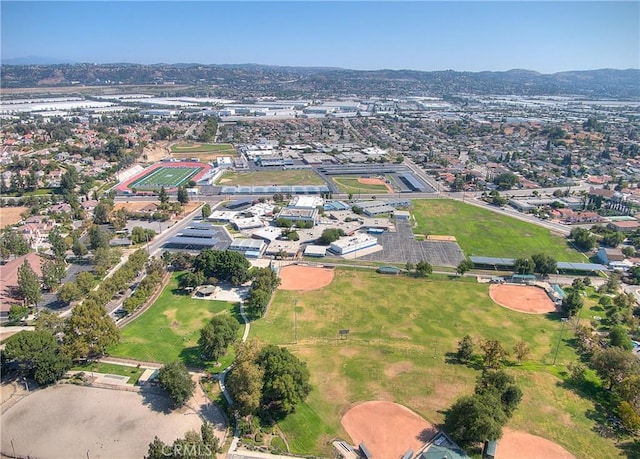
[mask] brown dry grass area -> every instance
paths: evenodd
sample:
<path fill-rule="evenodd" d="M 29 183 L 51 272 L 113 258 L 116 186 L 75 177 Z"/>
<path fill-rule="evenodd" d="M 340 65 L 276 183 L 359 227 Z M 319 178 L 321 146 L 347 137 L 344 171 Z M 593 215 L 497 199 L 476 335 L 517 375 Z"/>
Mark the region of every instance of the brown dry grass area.
<path fill-rule="evenodd" d="M 550 299 L 542 288 L 519 285 L 492 284 L 489 290 L 489 294 L 492 300 L 503 307 L 520 312 L 535 314 L 539 314 L 552 312 L 556 312 L 556 306 Z"/>
<path fill-rule="evenodd" d="M 20 206 L 21 207 L 0 207 L 0 229 L 17 223 L 22 220 L 21 213 L 28 211 L 28 208 Z"/>
<path fill-rule="evenodd" d="M 386 187 L 391 194 L 395 191 L 393 189 L 385 180 L 377 178 L 368 178 L 360 177 L 362 178 L 358 178 L 358 182 L 363 184 L 374 185 L 382 185 Z"/>
<path fill-rule="evenodd" d="M 159 143 L 149 146 L 145 147 L 143 151 L 143 155 L 146 155 L 148 162 L 157 162 L 164 158 L 164 157 L 168 156 L 167 143 L 163 142 L 164 143 Z"/>
<path fill-rule="evenodd" d="M 456 242 L 457 240 L 455 236 L 439 235 L 430 235 L 426 236 L 427 241 L 428 240 L 441 241 L 447 241 Z"/>
<path fill-rule="evenodd" d="M 184 208 L 182 215 L 185 215 L 190 213 L 203 204 L 200 202 L 195 202 L 191 201 L 182 207 Z"/>
<path fill-rule="evenodd" d="M 436 429 L 428 422 L 404 406 L 386 401 L 372 401 L 359 404 L 352 408 L 342 417 L 341 424 L 352 439 L 352 443 L 357 445 L 363 442 L 375 459 L 395 458 L 400 457 L 410 448 L 416 451 L 420 448 L 436 434 Z"/>
<path fill-rule="evenodd" d="M 503 432 L 503 438 L 499 440 L 496 455 L 496 459 L 510 459 L 514 458 L 523 459 L 537 459 L 541 458 L 548 459 L 576 459 L 573 455 L 557 444 L 544 438 L 526 433 L 505 428 Z"/>
<path fill-rule="evenodd" d="M 114 210 L 118 210 L 123 208 L 130 212 L 137 212 L 141 209 L 152 203 L 160 204 L 157 199 L 155 200 L 145 201 L 123 202 L 116 202 L 114 205 Z"/>
<path fill-rule="evenodd" d="M 305 266 L 290 265 L 281 269 L 279 274 L 281 281 L 279 289 L 284 290 L 288 290 L 303 291 L 320 289 L 330 284 L 334 276 L 334 270 L 327 268 L 320 268 Z"/>

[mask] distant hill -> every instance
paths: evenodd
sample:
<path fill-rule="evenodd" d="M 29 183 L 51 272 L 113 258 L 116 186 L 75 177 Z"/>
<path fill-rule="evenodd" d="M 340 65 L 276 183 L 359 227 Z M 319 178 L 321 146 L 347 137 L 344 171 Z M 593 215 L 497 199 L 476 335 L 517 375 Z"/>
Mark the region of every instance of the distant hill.
<path fill-rule="evenodd" d="M 0 60 L 1 65 L 45 65 L 66 64 L 70 64 L 69 60 L 62 59 L 49 57 L 35 56 L 27 56 L 23 57 L 20 57 L 4 59 Z"/>
<path fill-rule="evenodd" d="M 562 72 L 551 74 L 542 74 L 531 70 L 517 69 L 501 72 L 479 72 L 391 70 L 364 71 L 335 68 L 273 66 L 254 64 L 222 65 L 206 65 L 189 63 L 144 65 L 136 64 L 102 64 L 12 65 L 3 60 L 0 84 L 3 88 L 84 85 L 106 86 L 132 84 L 161 84 L 170 83 L 196 87 L 207 93 L 221 96 L 244 97 L 271 95 L 278 97 L 323 97 L 356 95 L 393 97 L 416 95 L 448 96 L 461 94 L 530 95 L 575 95 L 592 98 L 608 98 L 640 100 L 640 69 L 619 70 L 613 69 Z"/>

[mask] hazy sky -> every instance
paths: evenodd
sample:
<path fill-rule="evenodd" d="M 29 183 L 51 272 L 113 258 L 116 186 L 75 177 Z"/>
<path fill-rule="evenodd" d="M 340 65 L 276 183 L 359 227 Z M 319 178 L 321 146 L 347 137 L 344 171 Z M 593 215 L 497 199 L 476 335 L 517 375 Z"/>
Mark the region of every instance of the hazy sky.
<path fill-rule="evenodd" d="M 523 68 L 548 73 L 559 71 L 605 68 L 640 68 L 640 2 L 548 1 L 537 2 L 379 1 L 271 2 L 210 2 L 128 1 L 38 2 L 1 0 L 1 51 L 3 59 L 31 56 L 41 56 L 77 62 L 115 62 L 158 63 L 195 62 L 207 64 L 227 64 L 248 63 L 301 66 L 330 66 L 357 69 L 393 69 L 481 71 Z"/>

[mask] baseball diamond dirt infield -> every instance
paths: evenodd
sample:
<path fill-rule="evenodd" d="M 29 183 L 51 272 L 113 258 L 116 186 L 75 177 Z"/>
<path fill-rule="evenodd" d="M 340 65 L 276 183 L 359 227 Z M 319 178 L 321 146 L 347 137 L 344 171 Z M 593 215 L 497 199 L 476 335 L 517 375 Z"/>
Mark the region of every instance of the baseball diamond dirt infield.
<path fill-rule="evenodd" d="M 360 177 L 362 178 L 358 178 L 358 182 L 363 184 L 374 185 L 378 185 L 385 186 L 390 193 L 394 193 L 394 191 L 390 184 L 388 184 L 385 180 L 378 178 L 370 178 Z"/>
<path fill-rule="evenodd" d="M 557 311 L 556 305 L 548 296 L 544 289 L 532 286 L 508 284 L 492 284 L 489 290 L 489 294 L 492 300 L 501 306 L 516 311 L 525 313 L 536 314 L 548 313 Z"/>
<path fill-rule="evenodd" d="M 279 273 L 281 281 L 279 289 L 284 290 L 291 290 L 302 291 L 320 289 L 330 284 L 334 276 L 334 270 L 327 268 L 320 268 L 308 266 L 290 265 L 281 269 Z"/>
<path fill-rule="evenodd" d="M 341 424 L 350 436 L 354 445 L 359 445 L 362 441 L 375 459 L 399 458 L 410 448 L 414 451 L 418 450 L 438 432 L 432 425 L 415 413 L 402 405 L 386 401 L 369 401 L 357 405 L 352 408 L 342 417 Z"/>
<path fill-rule="evenodd" d="M 577 459 L 573 455 L 557 444 L 544 438 L 526 433 L 505 428 L 503 432 L 503 438 L 499 440 L 496 453 L 496 459 L 512 459 L 516 458 L 521 459 Z"/>

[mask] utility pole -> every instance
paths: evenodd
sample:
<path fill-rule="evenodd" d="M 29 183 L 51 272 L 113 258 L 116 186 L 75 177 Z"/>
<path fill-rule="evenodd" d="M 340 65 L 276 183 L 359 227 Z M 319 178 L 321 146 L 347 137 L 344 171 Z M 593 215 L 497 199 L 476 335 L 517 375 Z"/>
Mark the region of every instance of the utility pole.
<path fill-rule="evenodd" d="M 563 318 L 560 320 L 562 321 L 562 325 L 560 335 L 556 348 L 553 361 L 553 365 L 555 365 L 559 349 L 560 343 L 561 342 L 565 324 L 565 322 L 569 319 Z"/>

